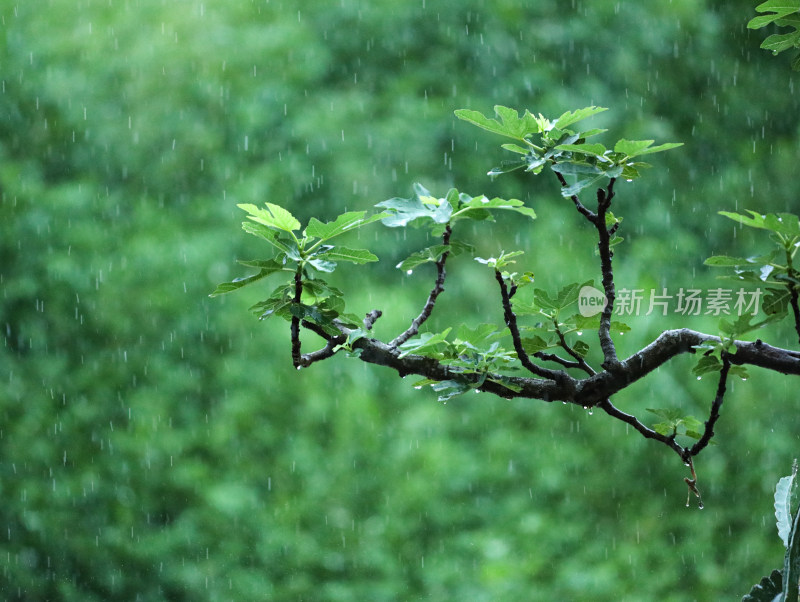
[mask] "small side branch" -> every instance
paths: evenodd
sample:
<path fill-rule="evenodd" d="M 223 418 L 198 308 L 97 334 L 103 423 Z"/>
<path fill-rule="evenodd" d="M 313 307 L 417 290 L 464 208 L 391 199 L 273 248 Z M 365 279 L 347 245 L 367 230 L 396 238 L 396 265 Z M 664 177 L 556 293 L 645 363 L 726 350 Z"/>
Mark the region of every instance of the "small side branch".
<path fill-rule="evenodd" d="M 649 439 L 653 439 L 666 445 L 685 460 L 685 449 L 677 443 L 674 435 L 666 436 L 648 427 L 638 420 L 635 416 L 625 413 L 614 406 L 609 399 L 605 399 L 596 405 L 611 416 L 631 426 L 643 436 Z"/>
<path fill-rule="evenodd" d="M 301 351 L 300 330 L 300 319 L 297 315 L 293 315 L 290 326 L 291 342 L 291 353 L 293 365 L 296 368 L 302 367 L 303 364 Z M 300 305 L 302 294 L 302 270 L 299 266 L 294 277 L 294 291 L 293 304 Z"/>
<path fill-rule="evenodd" d="M 576 208 L 587 220 L 595 225 L 598 218 L 596 214 L 583 205 L 577 195 L 573 195 L 570 197 Z M 562 187 L 567 187 L 568 184 L 562 174 L 554 171 Z"/>
<path fill-rule="evenodd" d="M 715 398 L 712 403 L 709 418 L 705 423 L 704 433 L 701 437 L 687 452 L 689 456 L 694 456 L 707 446 L 714 434 L 714 427 L 720 416 L 720 411 L 726 391 L 727 379 L 731 364 L 727 354 L 722 354 L 722 361 L 723 365 L 720 374 Z"/>
<path fill-rule="evenodd" d="M 370 331 L 379 317 L 383 316 L 381 310 L 372 310 L 367 313 L 363 321 L 363 326 L 366 331 Z"/>
<path fill-rule="evenodd" d="M 603 367 L 612 370 L 618 366 L 619 362 L 614 343 L 610 334 L 610 327 L 615 301 L 615 288 L 612 265 L 613 252 L 610 247 L 611 231 L 606 224 L 606 215 L 614 195 L 614 186 L 616 179 L 612 178 L 605 190 L 597 189 L 597 196 L 598 206 L 596 220 L 593 222 L 598 232 L 598 247 L 601 263 L 602 283 L 607 303 L 601 314 L 598 335 L 604 358 Z M 612 227 L 616 233 L 616 228 Z"/>
<path fill-rule="evenodd" d="M 516 317 L 512 309 L 509 292 L 508 288 L 499 270 L 495 270 L 495 276 L 500 288 L 505 322 L 511 332 L 514 348 L 522 365 L 533 374 L 540 377 L 550 379 L 560 383 L 566 381 L 569 377 L 564 371 L 555 371 L 538 366 L 532 362 L 529 356 L 523 347 Z"/>
<path fill-rule="evenodd" d="M 301 355 L 300 367 L 307 367 L 315 362 L 324 360 L 334 355 L 338 350 L 339 346 L 343 345 L 347 342 L 349 330 L 337 320 L 333 321 L 342 332 L 340 334 L 333 336 L 326 331 L 320 326 L 304 319 L 301 323 L 303 327 L 310 330 L 326 340 L 326 344 L 324 348 L 313 352 Z M 365 331 L 371 330 L 375 322 L 383 313 L 378 310 L 373 310 L 367 313 L 363 321 Z"/>
<path fill-rule="evenodd" d="M 574 358 L 578 368 L 582 369 L 586 373 L 591 376 L 596 374 L 595 370 L 585 361 L 584 357 L 575 351 L 567 342 L 563 334 L 558 326 L 557 320 L 554 320 L 555 331 L 559 339 L 560 345 L 568 354 Z"/>
<path fill-rule="evenodd" d="M 540 351 L 533 354 L 533 356 L 544 361 L 551 361 L 559 364 L 567 368 L 571 368 L 580 369 L 581 365 L 576 361 L 571 361 L 561 357 L 555 354 L 543 352 Z"/>
<path fill-rule="evenodd" d="M 390 342 L 390 346 L 395 348 L 403 344 L 410 338 L 418 333 L 420 327 L 428 318 L 432 312 L 437 298 L 444 290 L 444 284 L 446 276 L 445 264 L 449 255 L 449 250 L 443 253 L 436 263 L 437 271 L 437 279 L 421 312 L 412 322 L 408 329 L 402 333 Z M 451 226 L 448 224 L 445 229 L 442 239 L 442 244 L 447 247 L 449 242 L 452 231 Z"/>

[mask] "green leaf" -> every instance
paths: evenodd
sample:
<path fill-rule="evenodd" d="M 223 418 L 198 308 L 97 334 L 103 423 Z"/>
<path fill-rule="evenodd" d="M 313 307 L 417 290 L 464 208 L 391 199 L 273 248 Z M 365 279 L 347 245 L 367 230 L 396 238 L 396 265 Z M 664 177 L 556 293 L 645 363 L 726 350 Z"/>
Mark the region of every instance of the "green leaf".
<path fill-rule="evenodd" d="M 466 252 L 472 253 L 475 249 L 473 245 L 457 241 L 451 241 L 449 245 L 434 245 L 416 252 L 395 266 L 402 271 L 412 270 L 419 266 L 424 264 L 438 261 L 444 253 L 448 251 L 454 256 Z"/>
<path fill-rule="evenodd" d="M 501 269 L 508 265 L 516 262 L 510 259 L 521 255 L 525 252 L 520 250 L 506 253 L 503 250 L 498 258 L 493 257 L 486 259 L 479 257 L 474 258 L 478 262 L 486 265 L 497 270 Z"/>
<path fill-rule="evenodd" d="M 607 110 L 607 108 L 594 106 L 588 107 L 571 112 L 567 111 L 559 117 L 553 125 L 554 128 L 562 130 L 574 123 L 599 113 Z M 594 131 L 584 134 L 584 138 L 599 132 L 598 131 Z"/>
<path fill-rule="evenodd" d="M 788 312 L 788 306 L 791 295 L 788 288 L 768 288 L 762 305 L 762 309 L 767 316 L 782 316 Z"/>
<path fill-rule="evenodd" d="M 642 140 L 636 141 L 621 139 L 615 144 L 614 151 L 625 155 L 629 158 L 641 155 L 665 151 L 682 146 L 682 143 L 666 143 L 652 148 L 653 140 Z"/>
<path fill-rule="evenodd" d="M 719 372 L 722 368 L 722 364 L 718 357 L 712 353 L 708 355 L 704 355 L 700 357 L 697 363 L 692 370 L 692 373 L 696 376 L 701 376 L 708 373 L 715 372 Z"/>
<path fill-rule="evenodd" d="M 800 31 L 797 31 L 784 34 L 774 34 L 767 37 L 762 43 L 760 47 L 763 49 L 770 50 L 775 54 L 779 53 L 790 48 L 800 46 Z"/>
<path fill-rule="evenodd" d="M 536 165 L 532 167 L 532 164 L 526 159 L 516 159 L 509 161 L 503 161 L 499 167 L 492 168 L 487 174 L 489 177 L 494 178 L 500 175 L 514 171 L 522 168 L 527 167 L 526 171 L 541 171 L 540 167 L 547 162 L 543 159 L 535 161 Z"/>
<path fill-rule="evenodd" d="M 463 324 L 458 328 L 456 336 L 456 342 L 461 341 L 468 343 L 476 348 L 485 347 L 499 340 L 508 335 L 508 331 L 506 328 L 500 329 L 497 325 L 489 323 L 483 323 L 473 328 Z"/>
<path fill-rule="evenodd" d="M 789 539 L 792 523 L 792 504 L 797 488 L 796 478 L 797 474 L 797 468 L 795 464 L 791 475 L 781 478 L 777 484 L 774 496 L 774 503 L 776 522 L 779 536 L 782 540 L 785 547 L 789 547 Z"/>
<path fill-rule="evenodd" d="M 596 143 L 586 143 L 582 144 L 565 144 L 556 146 L 556 150 L 575 152 L 596 157 L 603 158 L 607 149 L 602 144 Z"/>
<path fill-rule="evenodd" d="M 348 231 L 356 229 L 382 219 L 388 216 L 388 212 L 377 213 L 365 219 L 366 211 L 358 211 L 356 212 L 347 212 L 338 216 L 335 220 L 331 222 L 323 223 L 313 217 L 309 221 L 309 223 L 305 230 L 305 235 L 309 237 L 319 238 L 323 241 L 328 240 Z"/>
<path fill-rule="evenodd" d="M 462 200 L 458 210 L 452 216 L 453 220 L 465 217 L 472 217 L 476 212 L 480 212 L 494 210 L 509 210 L 523 215 L 531 219 L 536 219 L 536 215 L 533 209 L 524 206 L 524 202 L 516 199 L 509 199 L 493 198 L 491 200 L 482 195 L 475 197 L 470 197 L 466 202 Z"/>
<path fill-rule="evenodd" d="M 551 166 L 552 171 L 560 173 L 563 175 L 600 175 L 604 174 L 603 170 L 596 166 L 587 163 L 571 162 L 565 162 L 561 163 L 557 163 Z"/>
<path fill-rule="evenodd" d="M 792 237 L 796 236 L 800 236 L 800 219 L 797 215 L 788 213 L 770 214 L 761 214 L 751 210 L 747 210 L 750 216 L 733 212 L 721 211 L 718 213 L 739 223 L 747 226 L 766 230 Z"/>
<path fill-rule="evenodd" d="M 251 306 L 250 309 L 262 320 L 266 319 L 274 315 L 278 315 L 290 321 L 291 315 L 289 308 L 291 306 L 294 293 L 294 283 L 289 283 L 280 285 L 274 290 L 268 298 Z"/>
<path fill-rule="evenodd" d="M 305 230 L 305 236 L 318 238 L 324 240 L 332 238 L 335 236 L 355 227 L 361 222 L 363 217 L 367 213 L 364 211 L 348 212 L 340 215 L 332 222 L 323 223 L 313 217 L 309 221 L 309 223 Z"/>
<path fill-rule="evenodd" d="M 533 335 L 535 336 L 522 338 L 521 340 L 524 350 L 531 355 L 554 346 L 554 344 L 548 342 L 538 335 Z"/>
<path fill-rule="evenodd" d="M 530 153 L 530 149 L 521 147 L 515 144 L 507 143 L 501 145 L 501 148 L 517 153 L 524 155 L 528 155 Z"/>
<path fill-rule="evenodd" d="M 752 19 L 746 26 L 751 29 L 757 29 L 763 27 L 776 20 L 789 15 L 800 10 L 800 0 L 769 0 L 755 7 L 757 12 L 772 12 L 775 14 L 758 16 Z"/>
<path fill-rule="evenodd" d="M 732 376 L 736 376 L 743 380 L 747 380 L 749 378 L 749 374 L 745 366 L 738 365 L 734 365 L 729 368 L 729 372 L 728 374 Z"/>
<path fill-rule="evenodd" d="M 256 267 L 261 268 L 260 272 L 254 275 L 234 279 L 233 281 L 219 284 L 217 287 L 209 296 L 214 297 L 232 292 L 253 283 L 258 281 L 275 272 L 285 270 L 284 265 L 274 260 L 240 261 L 239 263 L 252 267 Z"/>
<path fill-rule="evenodd" d="M 589 178 L 578 181 L 572 185 L 561 188 L 561 195 L 565 198 L 569 198 L 578 194 L 585 188 L 594 186 L 606 178 L 606 174 L 602 174 L 593 178 Z"/>
<path fill-rule="evenodd" d="M 647 408 L 647 412 L 648 411 L 654 414 L 667 421 L 674 422 L 682 418 L 682 414 L 681 410 L 674 408 L 656 408 L 658 409 Z"/>
<path fill-rule="evenodd" d="M 440 401 L 445 402 L 452 398 L 470 391 L 473 387 L 466 383 L 455 380 L 444 380 L 431 385 L 431 388 L 439 394 L 437 400 Z"/>
<path fill-rule="evenodd" d="M 525 136 L 542 131 L 540 127 L 540 123 L 527 109 L 521 118 L 516 110 L 500 105 L 495 105 L 494 110 L 500 121 L 488 118 L 478 111 L 463 109 L 456 110 L 455 115 L 460 119 L 466 121 L 490 132 L 520 140 L 524 140 Z"/>
<path fill-rule="evenodd" d="M 424 333 L 417 337 L 411 339 L 407 341 L 400 346 L 401 353 L 398 358 L 402 358 L 410 354 L 416 354 L 425 355 L 435 351 L 437 347 L 446 342 L 446 337 L 452 329 L 451 327 L 440 333 Z"/>
<path fill-rule="evenodd" d="M 588 344 L 581 340 L 577 340 L 572 346 L 573 351 L 575 351 L 579 356 L 584 357 L 588 354 L 590 348 Z"/>
<path fill-rule="evenodd" d="M 249 222 L 242 222 L 242 229 L 246 232 L 265 240 L 287 255 L 294 257 L 299 257 L 299 253 L 297 249 L 297 245 L 293 241 L 282 238 L 279 232 L 264 225 L 259 223 Z"/>
<path fill-rule="evenodd" d="M 416 252 L 401 262 L 397 264 L 397 268 L 404 271 L 412 270 L 420 265 L 431 262 L 437 262 L 444 253 L 449 250 L 449 245 L 435 245 Z"/>
<path fill-rule="evenodd" d="M 777 252 L 772 252 L 766 255 L 745 258 L 726 256 L 713 256 L 708 258 L 704 261 L 704 265 L 716 267 L 727 267 L 750 266 L 755 269 L 761 266 L 772 263 L 776 257 Z"/>
<path fill-rule="evenodd" d="M 291 232 L 300 228 L 301 224 L 289 211 L 277 205 L 270 203 L 266 203 L 267 210 L 261 209 L 251 204 L 238 204 L 237 206 L 249 213 L 249 219 L 267 226 L 273 228 L 287 232 Z"/>
<path fill-rule="evenodd" d="M 656 409 L 648 408 L 648 411 L 655 414 L 665 421 L 653 425 L 653 429 L 664 436 L 681 435 L 688 436 L 697 439 L 701 438 L 699 431 L 703 424 L 693 416 L 689 415 L 683 415 L 682 411 L 676 408 L 662 408 Z"/>
<path fill-rule="evenodd" d="M 365 264 L 363 263 L 378 261 L 378 257 L 366 249 L 353 249 L 341 246 L 337 246 L 330 250 L 319 254 L 319 258 L 324 258 L 333 261 L 345 261 L 356 264 Z"/>
<path fill-rule="evenodd" d="M 452 205 L 444 199 L 438 199 L 434 197 L 421 185 L 417 183 L 414 186 L 415 196 L 409 199 L 405 199 L 397 197 L 379 203 L 375 206 L 387 209 L 381 218 L 382 223 L 389 227 L 403 227 L 416 220 L 422 218 L 430 219 L 439 224 L 449 223 L 453 209 Z"/>

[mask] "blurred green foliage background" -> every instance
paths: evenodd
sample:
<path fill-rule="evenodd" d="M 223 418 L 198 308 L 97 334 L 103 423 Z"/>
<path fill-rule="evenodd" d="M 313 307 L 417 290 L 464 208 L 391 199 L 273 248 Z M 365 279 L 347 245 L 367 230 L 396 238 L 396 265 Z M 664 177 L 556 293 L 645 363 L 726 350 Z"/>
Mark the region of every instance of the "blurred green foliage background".
<path fill-rule="evenodd" d="M 598 277 L 590 232 L 549 176 L 510 175 L 491 182 L 484 173 L 505 157 L 497 139 L 455 119 L 452 110 L 504 104 L 551 116 L 592 104 L 611 107 L 593 123 L 613 130 L 606 137 L 685 142 L 685 147 L 653 158 L 655 168 L 634 184 L 620 185 L 614 213 L 625 217 L 616 263 L 618 288 L 711 287 L 717 274 L 701 264 L 707 255 L 758 253 L 758 239 L 715 214 L 719 210 L 797 211 L 798 98 L 788 58 L 757 49 L 766 32 L 745 29 L 756 3 L 743 1 L 429 0 L 238 0 L 231 2 L 142 0 L 3 2 L 0 12 L 0 331 L 0 593 L 5 600 L 734 600 L 783 559 L 772 515 L 772 489 L 798 453 L 795 382 L 761 372 L 733 385 L 712 447 L 696 463 L 707 509 L 684 508 L 686 470 L 675 455 L 603 416 L 566 405 L 469 395 L 444 405 L 386 370 L 339 357 L 298 373 L 290 369 L 288 324 L 255 321 L 247 310 L 258 291 L 209 300 L 214 285 L 245 273 L 233 260 L 264 257 L 268 250 L 240 230 L 240 202 L 283 204 L 303 220 L 366 208 L 393 196 L 409 196 L 414 180 L 442 195 L 452 184 L 469 193 L 525 198 L 541 217 L 532 227 L 510 218 L 474 229 L 474 242 L 489 253 L 520 248 L 543 288 Z M 421 241 L 376 224 L 360 233 L 381 264 L 336 273 L 353 312 L 383 309 L 376 335 L 390 339 L 418 312 L 432 283 L 432 270 L 407 277 L 392 267 Z M 617 404 L 646 418 L 646 407 L 678 407 L 702 417 L 714 395 L 715 379 L 694 380 L 691 358 L 680 358 L 618 397 Z M 457 258 L 430 327 L 503 320 L 490 272 L 466 258 Z M 633 331 L 617 342 L 622 355 L 633 352 L 662 330 L 682 326 L 715 331 L 714 318 L 631 316 Z M 777 344 L 792 344 L 780 328 L 758 335 Z"/>

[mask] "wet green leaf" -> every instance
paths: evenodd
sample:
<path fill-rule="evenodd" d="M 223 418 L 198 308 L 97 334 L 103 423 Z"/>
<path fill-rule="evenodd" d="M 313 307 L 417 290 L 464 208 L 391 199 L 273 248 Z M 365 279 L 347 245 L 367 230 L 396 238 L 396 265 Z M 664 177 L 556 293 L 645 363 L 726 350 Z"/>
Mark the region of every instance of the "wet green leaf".
<path fill-rule="evenodd" d="M 584 108 L 573 111 L 568 111 L 562 114 L 554 123 L 553 127 L 562 130 L 571 125 L 579 121 L 607 110 L 607 108 L 594 106 Z M 587 137 L 594 134 L 589 133 L 583 136 Z"/>
<path fill-rule="evenodd" d="M 320 254 L 319 257 L 327 259 L 331 261 L 344 261 L 356 264 L 362 264 L 370 262 L 378 261 L 378 257 L 366 249 L 353 249 L 341 246 L 337 246 L 328 251 Z"/>
<path fill-rule="evenodd" d="M 282 271 L 285 269 L 282 263 L 275 260 L 258 260 L 254 261 L 241 261 L 238 263 L 252 267 L 257 267 L 261 269 L 258 274 L 234 279 L 233 281 L 219 284 L 217 287 L 209 296 L 214 297 L 232 292 L 258 281 L 278 271 Z"/>
<path fill-rule="evenodd" d="M 401 353 L 399 357 L 402 358 L 410 354 L 428 355 L 433 352 L 437 352 L 439 347 L 446 342 L 447 336 L 452 329 L 452 326 L 439 333 L 424 333 L 407 341 L 400 346 Z"/>
<path fill-rule="evenodd" d="M 265 203 L 267 209 L 262 209 L 252 204 L 238 204 L 237 206 L 250 214 L 249 219 L 266 226 L 287 232 L 291 232 L 300 228 L 301 224 L 289 211 L 277 205 L 270 203 Z"/>
<path fill-rule="evenodd" d="M 495 105 L 494 110 L 500 121 L 486 117 L 479 111 L 464 109 L 455 110 L 455 114 L 458 118 L 491 132 L 519 140 L 523 140 L 528 135 L 541 132 L 540 122 L 527 109 L 521 118 L 516 110 L 500 105 Z"/>

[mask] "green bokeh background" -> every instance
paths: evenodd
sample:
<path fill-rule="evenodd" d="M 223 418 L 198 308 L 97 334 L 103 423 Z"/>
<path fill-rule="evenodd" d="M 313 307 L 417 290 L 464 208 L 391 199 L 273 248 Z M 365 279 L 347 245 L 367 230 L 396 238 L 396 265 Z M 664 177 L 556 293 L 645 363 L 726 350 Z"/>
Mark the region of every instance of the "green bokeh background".
<path fill-rule="evenodd" d="M 1 2 L 0 8 L 0 385 L 0 595 L 7 600 L 736 600 L 783 559 L 772 513 L 772 488 L 798 454 L 794 380 L 753 371 L 749 381 L 734 383 L 712 446 L 696 461 L 706 509 L 684 508 L 687 471 L 674 454 L 599 414 L 560 404 L 469 395 L 442 404 L 389 371 L 339 356 L 298 373 L 291 369 L 288 324 L 256 321 L 246 309 L 270 288 L 209 300 L 215 284 L 246 273 L 233 260 L 268 256 L 269 250 L 241 231 L 239 203 L 278 202 L 303 220 L 364 209 L 393 196 L 409 196 L 415 180 L 441 195 L 448 188 L 525 199 L 540 215 L 532 225 L 507 217 L 465 233 L 486 253 L 524 248 L 526 264 L 544 289 L 598 277 L 590 232 L 549 176 L 514 174 L 490 181 L 484 173 L 504 158 L 499 139 L 455 119 L 452 110 L 506 105 L 554 116 L 589 104 L 611 107 L 591 123 L 618 138 L 685 142 L 684 148 L 651 158 L 655 168 L 634 184 L 620 183 L 614 211 L 625 218 L 616 264 L 617 286 L 641 289 L 719 286 L 702 259 L 716 253 L 759 253 L 768 243 L 715 214 L 719 210 L 798 211 L 798 83 L 787 58 L 758 50 L 766 32 L 745 29 L 756 3 L 743 1 L 415 0 L 68 1 Z M 375 334 L 389 340 L 418 312 L 432 283 L 432 270 L 405 276 L 393 267 L 425 238 L 373 225 L 358 235 L 382 262 L 334 274 L 354 313 L 383 309 Z M 679 358 L 617 397 L 618 405 L 648 420 L 647 407 L 676 407 L 702 417 L 714 395 L 715 379 L 694 380 L 691 358 Z M 461 256 L 449 265 L 450 280 L 429 327 L 503 321 L 491 272 Z M 631 316 L 632 331 L 616 341 L 622 355 L 632 353 L 664 329 L 685 326 L 714 332 L 715 318 Z M 780 345 L 792 345 L 785 326 L 758 335 Z"/>

